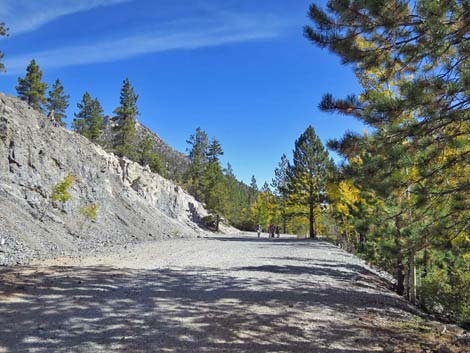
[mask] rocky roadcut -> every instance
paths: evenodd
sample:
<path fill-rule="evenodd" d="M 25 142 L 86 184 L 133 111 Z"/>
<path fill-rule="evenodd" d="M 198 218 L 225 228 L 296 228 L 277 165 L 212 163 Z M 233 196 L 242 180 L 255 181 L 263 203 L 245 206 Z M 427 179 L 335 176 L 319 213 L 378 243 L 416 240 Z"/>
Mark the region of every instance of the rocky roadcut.
<path fill-rule="evenodd" d="M 129 160 L 110 154 L 84 137 L 57 125 L 19 99 L 0 93 L 0 265 L 26 263 L 34 259 L 80 254 L 115 245 L 172 237 L 180 235 L 193 236 L 206 234 L 197 223 L 208 213 L 201 204 L 174 183 Z M 53 189 L 69 175 L 73 181 L 69 188 L 70 198 L 65 202 L 52 202 Z M 84 217 L 83 208 L 97 205 L 97 217 L 91 221 Z"/>
<path fill-rule="evenodd" d="M 468 352 L 470 347 L 464 345 L 465 337 L 460 329 L 427 320 L 416 310 L 387 288 L 388 284 L 357 258 L 325 242 L 304 240 L 287 237 L 272 240 L 245 234 L 235 236 L 148 242 L 130 246 L 107 256 L 51 260 L 33 266 L 6 268 L 0 272 L 0 352 L 301 352 Z"/>

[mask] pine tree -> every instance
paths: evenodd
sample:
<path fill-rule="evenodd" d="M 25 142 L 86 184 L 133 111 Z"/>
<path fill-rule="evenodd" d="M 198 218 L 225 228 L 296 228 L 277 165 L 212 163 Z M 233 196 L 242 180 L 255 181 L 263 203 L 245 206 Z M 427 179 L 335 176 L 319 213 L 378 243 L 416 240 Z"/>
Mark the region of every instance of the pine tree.
<path fill-rule="evenodd" d="M 47 108 L 49 112 L 53 112 L 54 119 L 62 126 L 65 126 L 66 124 L 64 120 L 66 117 L 66 110 L 69 105 L 68 101 L 71 96 L 64 94 L 64 88 L 59 79 L 57 79 L 53 85 L 51 91 L 49 91 L 49 96 L 47 99 Z"/>
<path fill-rule="evenodd" d="M 100 143 L 101 134 L 102 134 L 104 126 L 104 118 L 102 106 L 97 98 L 92 101 L 91 114 L 91 118 L 88 125 L 88 131 L 87 136 L 91 141 L 96 143 Z"/>
<path fill-rule="evenodd" d="M 209 145 L 207 134 L 199 127 L 196 130 L 195 134 L 191 135 L 187 141 L 190 147 L 188 149 L 188 156 L 191 162 L 190 166 L 184 177 L 184 182 L 189 191 L 198 201 L 202 201 L 204 198 L 204 174 L 208 161 L 207 157 Z"/>
<path fill-rule="evenodd" d="M 90 94 L 87 92 L 85 92 L 80 103 L 77 103 L 77 108 L 79 109 L 78 113 L 74 114 L 75 118 L 74 118 L 72 126 L 75 132 L 85 136 L 88 131 L 88 124 L 91 119 L 92 113 L 92 109 L 93 101 Z"/>
<path fill-rule="evenodd" d="M 8 36 L 8 29 L 5 24 L 6 23 L 2 23 L 4 22 L 0 23 L 0 37 L 7 36 Z M 0 51 L 0 68 L 0 72 L 2 72 L 6 71 L 5 68 L 4 64 L 1 61 L 4 57 L 4 53 Z"/>
<path fill-rule="evenodd" d="M 38 111 L 43 112 L 44 110 L 44 105 L 48 102 L 45 96 L 45 92 L 47 88 L 47 84 L 42 81 L 42 72 L 34 59 L 33 59 L 28 66 L 26 70 L 26 74 L 24 78 L 18 78 L 18 84 L 16 87 L 17 92 L 20 99 L 27 102 L 31 107 Z"/>
<path fill-rule="evenodd" d="M 215 138 L 213 138 L 208 148 L 207 154 L 207 158 L 209 162 L 217 162 L 219 161 L 219 157 L 224 154 L 224 153 L 221 146 L 219 141 Z"/>
<path fill-rule="evenodd" d="M 221 216 L 225 215 L 229 209 L 228 204 L 229 202 L 225 179 L 220 164 L 219 157 L 224 153 L 218 140 L 215 137 L 211 142 L 206 152 L 208 164 L 204 172 L 204 182 L 205 188 L 204 197 L 207 208 L 212 213 L 216 215 L 216 231 L 219 231 L 219 225 Z"/>
<path fill-rule="evenodd" d="M 254 175 L 251 178 L 249 194 L 249 203 L 250 205 L 256 200 L 257 194 L 259 190 L 258 189 L 257 181 Z"/>
<path fill-rule="evenodd" d="M 468 138 L 468 124 L 470 120 L 468 90 L 470 71 L 468 64 L 468 40 L 466 30 L 468 22 L 468 3 L 454 0 L 444 2 L 427 0 L 390 2 L 387 6 L 379 6 L 374 2 L 348 2 L 333 0 L 326 11 L 315 5 L 310 6 L 309 14 L 316 26 L 304 28 L 306 36 L 319 46 L 328 48 L 340 56 L 345 63 L 352 63 L 360 79 L 367 71 L 376 77 L 377 82 L 389 87 L 379 90 L 364 85 L 364 91 L 360 97 L 352 96 L 342 99 L 336 99 L 330 94 L 326 94 L 321 104 L 321 109 L 354 116 L 367 125 L 381 129 L 383 140 L 393 147 L 389 151 L 419 158 L 415 164 L 419 164 L 421 182 L 428 182 L 427 188 L 419 191 L 423 199 L 431 202 L 434 197 L 447 198 L 450 189 L 456 189 L 452 196 L 457 205 L 462 198 L 470 208 L 470 200 L 465 196 L 470 194 L 470 186 L 461 178 L 454 187 L 447 185 L 447 173 L 464 165 L 467 161 L 468 151 L 464 140 Z M 449 219 L 460 213 L 459 227 L 454 230 L 458 232 L 466 228 L 465 207 L 449 211 Z M 454 147 L 452 159 L 444 158 L 445 146 Z M 399 164 L 395 157 L 395 166 Z"/>
<path fill-rule="evenodd" d="M 304 206 L 308 208 L 309 234 L 311 238 L 316 238 L 315 217 L 315 209 L 325 198 L 325 190 L 328 174 L 332 164 L 327 152 L 314 130 L 310 125 L 295 143 L 295 148 L 293 154 L 293 163 L 289 169 L 289 186 L 290 201 L 296 204 Z"/>
<path fill-rule="evenodd" d="M 256 177 L 254 175 L 251 177 L 250 188 L 253 190 L 257 192 L 258 191 L 258 187 Z"/>
<path fill-rule="evenodd" d="M 223 173 L 218 160 L 212 160 L 207 166 L 205 173 L 204 187 L 205 185 L 204 199 L 207 208 L 211 213 L 215 215 L 216 219 L 215 226 L 216 224 L 216 231 L 219 231 L 220 218 L 227 213 L 229 200 Z"/>
<path fill-rule="evenodd" d="M 288 204 L 289 192 L 288 188 L 289 176 L 289 162 L 286 155 L 283 154 L 277 168 L 276 168 L 274 172 L 275 176 L 271 184 L 274 190 L 274 193 L 278 200 L 279 204 L 279 208 L 281 213 L 283 232 L 285 235 L 287 232 L 287 222 Z"/>
<path fill-rule="evenodd" d="M 126 78 L 123 82 L 120 95 L 120 106 L 115 109 L 114 113 L 116 114 L 117 122 L 116 132 L 114 146 L 116 153 L 120 156 L 125 156 L 133 160 L 137 160 L 136 141 L 136 130 L 135 126 L 137 117 L 139 113 L 137 105 L 138 97 L 135 93 L 133 88 L 128 78 Z"/>
<path fill-rule="evenodd" d="M 327 93 L 320 105 L 323 110 L 352 116 L 369 126 L 373 132 L 370 137 L 345 136 L 342 140 L 332 143 L 334 148 L 353 162 L 346 170 L 346 175 L 362 188 L 361 193 L 375 195 L 369 199 L 374 216 L 368 218 L 372 226 L 367 230 L 368 242 L 372 244 L 369 255 L 381 259 L 383 266 L 396 266 L 398 292 L 405 292 L 404 280 L 422 262 L 427 277 L 421 293 L 423 302 L 443 307 L 457 319 L 468 316 L 468 295 L 462 295 L 460 288 L 470 288 L 470 279 L 459 275 L 470 269 L 465 257 L 470 257 L 470 238 L 468 234 L 470 214 L 470 186 L 468 182 L 470 146 L 470 102 L 468 95 L 470 76 L 467 27 L 469 21 L 468 2 L 455 0 L 445 1 L 424 0 L 410 1 L 389 1 L 386 5 L 371 1 L 352 1 L 330 0 L 326 10 L 314 4 L 310 8 L 309 15 L 315 25 L 305 27 L 305 35 L 319 46 L 327 48 L 339 55 L 344 63 L 352 64 L 363 90 L 360 95 L 337 99 Z M 453 259 L 449 269 L 447 261 Z"/>
<path fill-rule="evenodd" d="M 189 152 L 188 156 L 192 163 L 203 164 L 207 162 L 208 149 L 209 145 L 208 138 L 206 132 L 199 127 L 195 130 L 195 134 L 191 135 L 187 141 L 186 141 L 189 145 L 188 152 Z"/>
<path fill-rule="evenodd" d="M 77 132 L 91 140 L 91 141 L 99 144 L 104 125 L 104 121 L 103 110 L 100 103 L 97 98 L 93 99 L 89 93 L 85 91 L 81 102 L 77 104 L 79 112 L 75 114 L 75 118 L 73 122 L 73 129 Z"/>

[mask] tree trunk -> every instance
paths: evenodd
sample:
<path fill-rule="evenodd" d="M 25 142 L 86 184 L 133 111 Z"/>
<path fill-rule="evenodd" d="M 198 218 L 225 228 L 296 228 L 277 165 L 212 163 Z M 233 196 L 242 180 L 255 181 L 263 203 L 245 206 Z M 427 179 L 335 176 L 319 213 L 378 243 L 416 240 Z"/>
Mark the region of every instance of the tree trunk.
<path fill-rule="evenodd" d="M 421 282 L 428 276 L 429 256 L 428 249 L 426 248 L 424 249 L 423 260 L 423 268 L 421 278 Z M 426 296 L 422 296 L 420 299 L 420 303 L 422 307 L 427 308 Z"/>
<path fill-rule="evenodd" d="M 314 212 L 314 205 L 311 203 L 309 206 L 309 232 L 310 238 L 311 238 L 315 239 L 316 237 L 315 227 Z"/>
<path fill-rule="evenodd" d="M 396 271 L 396 280 L 397 292 L 399 295 L 403 295 L 405 290 L 404 284 L 405 280 L 405 268 L 403 262 L 403 256 L 401 252 L 401 247 L 400 240 L 401 236 L 400 227 L 400 220 L 398 215 L 395 219 L 395 238 L 394 240 L 397 252 Z"/>
<path fill-rule="evenodd" d="M 408 293 L 408 297 L 409 301 L 413 304 L 416 304 L 416 284 L 417 286 L 416 279 L 416 270 L 415 255 L 413 251 L 410 255 L 409 262 L 409 267 L 408 271 L 409 277 L 408 282 L 409 286 Z"/>
<path fill-rule="evenodd" d="M 423 262 L 423 267 L 422 278 L 426 278 L 428 274 L 428 263 L 429 259 L 428 252 L 427 248 L 424 249 Z"/>
<path fill-rule="evenodd" d="M 397 292 L 399 295 L 403 295 L 405 290 L 404 284 L 405 278 L 404 270 L 403 259 L 401 255 L 399 255 L 397 259 L 396 268 L 396 276 L 397 288 Z"/>
<path fill-rule="evenodd" d="M 219 225 L 220 221 L 220 217 L 217 213 L 216 218 L 216 232 L 219 232 Z"/>
<path fill-rule="evenodd" d="M 286 217 L 287 219 L 286 213 L 284 210 L 282 218 L 283 224 L 283 234 L 287 234 L 287 224 Z"/>

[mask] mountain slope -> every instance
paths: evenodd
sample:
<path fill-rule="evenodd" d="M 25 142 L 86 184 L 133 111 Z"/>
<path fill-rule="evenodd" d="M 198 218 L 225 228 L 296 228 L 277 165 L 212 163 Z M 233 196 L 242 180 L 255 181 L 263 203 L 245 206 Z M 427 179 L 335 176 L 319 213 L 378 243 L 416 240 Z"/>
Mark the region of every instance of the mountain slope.
<path fill-rule="evenodd" d="M 188 169 L 190 162 L 188 158 L 182 153 L 176 150 L 169 145 L 155 133 L 137 121 L 136 124 L 136 134 L 138 143 L 144 140 L 147 135 L 150 136 L 154 146 L 153 152 L 157 153 L 162 159 L 165 164 L 167 177 L 173 180 L 181 180 L 183 175 Z M 114 139 L 114 133 L 113 128 L 115 123 L 113 118 L 109 117 L 106 117 L 104 131 L 101 138 L 105 145 L 112 146 Z"/>
<path fill-rule="evenodd" d="M 40 257 L 51 257 L 96 248 L 101 246 L 173 236 L 192 235 L 202 232 L 197 223 L 207 213 L 201 204 L 175 184 L 135 163 L 108 153 L 82 136 L 53 124 L 47 118 L 16 98 L 0 94 L 0 245 L 0 264 L 23 262 Z M 75 179 L 70 189 L 71 199 L 64 203 L 51 201 L 52 189 L 68 175 L 72 175 Z M 83 207 L 98 204 L 98 216 L 93 222 L 82 214 Z"/>

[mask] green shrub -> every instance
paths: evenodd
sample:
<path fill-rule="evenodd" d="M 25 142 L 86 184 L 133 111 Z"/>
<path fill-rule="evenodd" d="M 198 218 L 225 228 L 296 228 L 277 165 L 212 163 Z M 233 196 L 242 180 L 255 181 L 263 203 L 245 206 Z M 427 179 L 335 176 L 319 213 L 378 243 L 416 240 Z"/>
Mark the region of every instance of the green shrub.
<path fill-rule="evenodd" d="M 72 185 L 75 179 L 74 175 L 68 174 L 62 181 L 58 183 L 53 187 L 53 191 L 51 197 L 52 200 L 56 202 L 60 201 L 64 203 L 70 199 L 71 197 L 70 193 L 68 191 Z"/>
<path fill-rule="evenodd" d="M 439 269 L 431 271 L 422 281 L 420 290 L 421 300 L 424 307 L 429 311 L 439 313 L 460 324 L 465 326 L 470 325 L 470 268 L 460 267 L 462 268 L 454 268 L 450 277 L 447 269 Z"/>
<path fill-rule="evenodd" d="M 94 221 L 97 217 L 99 206 L 96 202 L 95 204 L 91 204 L 86 206 L 84 206 L 80 209 L 80 213 L 84 216 L 86 220 Z"/>

